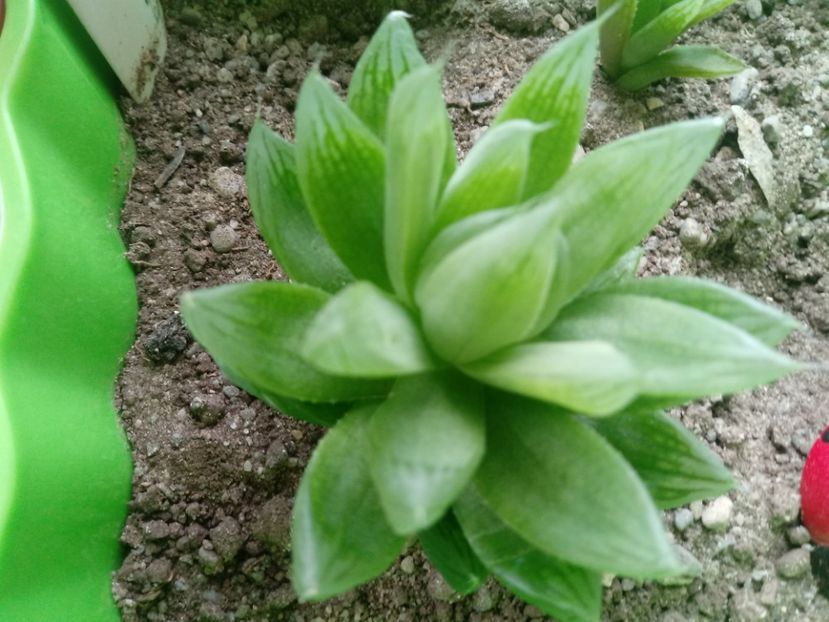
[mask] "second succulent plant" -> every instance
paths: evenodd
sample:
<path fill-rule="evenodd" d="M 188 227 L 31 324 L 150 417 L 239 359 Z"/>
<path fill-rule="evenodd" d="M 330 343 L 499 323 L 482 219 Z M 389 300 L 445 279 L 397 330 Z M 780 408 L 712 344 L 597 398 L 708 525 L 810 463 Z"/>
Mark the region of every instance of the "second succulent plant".
<path fill-rule="evenodd" d="M 735 0 L 597 0 L 597 13 L 600 18 L 605 17 L 601 30 L 601 60 L 604 70 L 622 89 L 638 90 L 658 80 L 670 77 L 693 78 L 712 78 L 733 75 L 745 69 L 744 62 L 712 45 L 672 45 L 675 39 L 685 31 L 729 7 Z"/>

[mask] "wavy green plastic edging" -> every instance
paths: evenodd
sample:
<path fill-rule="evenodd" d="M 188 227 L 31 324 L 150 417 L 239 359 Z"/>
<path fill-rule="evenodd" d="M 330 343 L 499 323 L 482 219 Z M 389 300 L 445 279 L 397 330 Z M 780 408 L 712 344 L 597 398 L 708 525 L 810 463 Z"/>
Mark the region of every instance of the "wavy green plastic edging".
<path fill-rule="evenodd" d="M 130 453 L 112 404 L 113 387 L 122 357 L 131 344 L 137 308 L 133 276 L 124 257 L 116 223 L 135 155 L 114 100 L 109 71 L 63 0 L 8 0 L 0 44 L 0 622 L 91 622 L 120 620 L 110 592 L 111 574 L 120 560 L 119 534 L 125 517 L 131 478 Z"/>

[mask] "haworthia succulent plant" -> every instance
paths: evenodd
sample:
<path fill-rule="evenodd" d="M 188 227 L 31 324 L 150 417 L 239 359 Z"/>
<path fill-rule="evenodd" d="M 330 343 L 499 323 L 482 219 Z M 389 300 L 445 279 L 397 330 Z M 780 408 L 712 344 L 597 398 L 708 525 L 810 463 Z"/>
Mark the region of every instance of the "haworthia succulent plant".
<path fill-rule="evenodd" d="M 456 591 L 469 594 L 490 575 L 520 597 L 563 622 L 600 619 L 602 573 L 645 579 L 689 574 L 689 566 L 665 535 L 658 510 L 725 492 L 734 482 L 718 457 L 660 408 L 701 397 L 746 389 L 799 369 L 799 365 L 773 349 L 797 324 L 785 314 L 722 285 L 685 277 L 636 278 L 637 244 L 668 211 L 717 143 L 723 123 L 716 119 L 679 123 L 637 134 L 597 149 L 571 166 L 587 102 L 600 24 L 591 24 L 560 41 L 532 68 L 481 140 L 458 167 L 449 119 L 440 91 L 440 68 L 422 60 L 404 15 L 395 11 L 383 23 L 359 62 L 344 104 L 316 70 L 307 78 L 298 99 L 296 146 L 256 122 L 246 157 L 251 206 L 265 238 L 291 282 L 251 282 L 186 293 L 180 301 L 185 322 L 233 382 L 287 414 L 330 427 L 306 469 L 296 499 L 293 521 L 293 584 L 302 600 L 328 599 L 378 575 L 395 560 L 408 538 L 418 537 L 427 556 Z M 628 3 L 604 23 L 620 27 L 612 38 L 602 34 L 602 54 L 620 64 L 644 59 L 667 40 L 636 35 L 663 21 L 676 29 L 716 6 L 701 0 L 683 0 L 664 10 Z M 637 85 L 655 74 L 630 69 Z"/>

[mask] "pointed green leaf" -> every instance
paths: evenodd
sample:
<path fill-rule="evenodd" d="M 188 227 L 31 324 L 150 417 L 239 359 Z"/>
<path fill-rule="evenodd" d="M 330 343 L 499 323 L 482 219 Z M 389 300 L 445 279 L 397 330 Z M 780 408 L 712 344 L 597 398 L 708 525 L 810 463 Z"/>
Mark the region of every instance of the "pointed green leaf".
<path fill-rule="evenodd" d="M 546 127 L 522 119 L 505 122 L 487 131 L 479 142 L 473 146 L 462 165 L 450 179 L 439 208 L 436 229 L 440 229 L 472 214 L 494 209 L 517 205 L 522 199 L 530 161 L 530 150 L 534 137 Z"/>
<path fill-rule="evenodd" d="M 576 163 L 571 170 L 544 199 L 550 210 L 554 210 L 566 244 L 559 249 L 559 263 L 546 309 L 539 319 L 539 330 L 548 325 L 559 309 L 581 291 L 599 274 L 610 267 L 656 225 L 691 180 L 712 149 L 722 130 L 722 121 L 718 119 L 705 119 L 695 121 L 676 123 L 632 135 L 595 150 Z"/>
<path fill-rule="evenodd" d="M 543 124 L 550 123 L 549 128 L 537 134 L 533 141 L 529 168 L 522 198 L 533 197 L 549 189 L 568 169 L 576 149 L 584 117 L 594 68 L 599 26 L 596 21 L 579 29 L 554 45 L 530 70 L 507 101 L 492 126 L 514 119 L 524 119 Z"/>
<path fill-rule="evenodd" d="M 348 92 L 348 104 L 351 109 L 376 135 L 382 138 L 385 134 L 387 126 L 386 120 L 390 97 L 399 80 L 413 70 L 425 64 L 425 60 L 418 50 L 414 36 L 407 20 L 407 14 L 401 11 L 391 11 L 373 36 L 358 62 L 353 73 Z"/>
<path fill-rule="evenodd" d="M 643 413 L 624 412 L 595 422 L 596 429 L 620 452 L 636 471 L 648 489 L 657 506 L 664 509 L 681 506 L 695 500 L 713 497 L 723 494 L 734 486 L 733 478 L 718 456 L 673 418 L 661 412 Z"/>
<path fill-rule="evenodd" d="M 525 601 L 537 607 L 560 622 L 575 622 L 598 621 L 600 617 L 602 588 L 601 577 L 599 573 L 560 560 L 545 554 L 533 547 L 505 525 L 471 487 L 459 498 L 454 507 L 469 543 L 488 569 L 505 587 Z"/>
<path fill-rule="evenodd" d="M 555 267 L 556 243 L 560 234 L 548 211 L 532 209 L 512 212 L 492 225 L 464 240 L 470 225 L 461 220 L 440 234 L 425 255 L 415 294 L 425 333 L 432 348 L 446 360 L 459 363 L 469 362 L 524 339 L 534 327 L 544 307 Z M 463 241 L 446 253 L 447 247 L 442 238 Z M 487 212 L 473 218 L 484 222 L 493 217 Z"/>
<path fill-rule="evenodd" d="M 445 373 L 400 378 L 395 384 L 389 397 L 378 409 L 371 424 L 371 472 L 388 520 L 396 533 L 409 535 L 429 527 L 440 518 L 469 481 L 484 454 L 485 436 L 482 393 L 480 386 L 458 375 Z"/>
<path fill-rule="evenodd" d="M 402 300 L 410 302 L 411 288 L 418 264 L 432 228 L 439 199 L 445 185 L 447 168 L 451 171 L 455 163 L 453 133 L 441 92 L 441 75 L 438 67 L 425 65 L 402 79 L 392 95 L 389 108 L 385 197 L 385 254 L 389 275 L 395 291 Z"/>
<path fill-rule="evenodd" d="M 517 206 L 490 210 L 471 215 L 442 230 L 429 244 L 420 265 L 419 276 L 431 270 L 459 247 L 476 236 L 482 234 L 501 223 L 526 210 L 526 206 Z"/>
<path fill-rule="evenodd" d="M 317 371 L 300 358 L 299 350 L 306 331 L 316 315 L 329 299 L 329 295 L 321 290 L 308 286 L 275 282 L 253 282 L 188 292 L 181 297 L 182 316 L 193 335 L 211 354 L 219 365 L 230 377 L 242 379 L 253 394 L 271 393 L 297 400 L 313 402 L 334 402 L 382 396 L 388 391 L 386 382 L 357 380 L 335 377 Z"/>
<path fill-rule="evenodd" d="M 663 530 L 661 518 L 641 481 L 627 462 L 596 432 L 566 412 L 536 401 L 504 398 L 487 412 L 487 437 L 495 440 L 488 444 L 486 456 L 475 476 L 475 487 L 486 503 L 510 529 L 546 554 L 599 571 L 639 578 L 656 578 L 675 574 L 682 569 Z"/>
<path fill-rule="evenodd" d="M 449 585 L 459 594 L 468 594 L 476 590 L 487 577 L 488 573 L 469 545 L 453 512 L 449 510 L 439 522 L 419 534 L 420 543 L 429 560 L 440 573 Z"/>
<path fill-rule="evenodd" d="M 483 382 L 507 391 L 550 402 L 587 415 L 605 416 L 620 410 L 636 396 L 638 372 L 626 356 L 609 343 L 600 341 L 578 341 L 574 342 L 542 342 L 517 345 L 500 351 L 463 367 L 464 372 Z"/>
<path fill-rule="evenodd" d="M 621 76 L 617 83 L 621 88 L 631 91 L 638 90 L 658 80 L 669 77 L 692 78 L 716 78 L 735 74 L 745 69 L 746 65 L 739 59 L 713 46 L 693 46 L 689 45 L 672 47 L 649 61 L 632 69 Z"/>
<path fill-rule="evenodd" d="M 600 28 L 600 41 L 601 63 L 603 68 L 608 75 L 613 78 L 617 77 L 621 71 L 622 52 L 630 37 L 632 30 L 638 4 L 637 0 L 597 0 L 597 16 L 601 18 L 614 8 L 616 12 L 608 16 Z M 649 0 L 640 0 L 641 3 Z"/>
<path fill-rule="evenodd" d="M 302 349 L 302 357 L 319 370 L 340 376 L 357 377 L 389 377 L 420 372 L 433 368 L 434 361 L 409 311 L 394 298 L 370 283 L 363 281 L 350 285 L 331 299 L 316 317 L 306 334 Z"/>
<path fill-rule="evenodd" d="M 802 368 L 800 364 L 775 351 L 734 325 L 696 309 L 661 299 L 628 294 L 598 293 L 578 300 L 564 310 L 544 335 L 545 339 L 566 341 L 599 339 L 608 341 L 627 355 L 640 372 L 640 390 L 643 395 L 671 397 L 676 403 L 715 394 L 728 394 L 769 382 Z"/>
<path fill-rule="evenodd" d="M 257 226 L 279 264 L 292 280 L 316 286 L 331 292 L 337 291 L 353 278 L 317 229 L 305 205 L 297 177 L 294 146 L 269 129 L 261 119 L 257 119 L 250 133 L 246 153 L 246 177 L 249 201 Z"/>
<path fill-rule="evenodd" d="M 663 8 L 661 0 L 638 0 L 637 6 L 632 28 L 632 32 L 636 32 L 649 23 L 659 15 Z"/>
<path fill-rule="evenodd" d="M 710 281 L 698 278 L 677 276 L 662 276 L 640 279 L 630 280 L 609 286 L 605 291 L 609 293 L 618 293 L 652 297 L 677 303 L 685 306 L 692 307 L 736 326 L 768 345 L 775 346 L 781 342 L 794 330 L 800 326 L 799 322 L 791 316 L 754 298 L 729 287 Z"/>
<path fill-rule="evenodd" d="M 368 429 L 374 405 L 353 409 L 328 432 L 316 448 L 303 476 L 295 499 L 292 523 L 292 584 L 301 600 L 323 600 L 346 591 L 377 576 L 387 568 L 399 554 L 405 541 L 391 531 L 387 524 L 369 473 L 368 456 Z"/>
<path fill-rule="evenodd" d="M 632 35 L 624 48 L 622 56 L 622 68 L 627 70 L 651 60 L 660 52 L 669 46 L 681 34 L 692 25 L 694 19 L 703 5 L 704 0 L 681 0 L 667 9 L 637 32 Z"/>
<path fill-rule="evenodd" d="M 703 2 L 695 17 L 692 21 L 690 27 L 692 27 L 713 16 L 721 12 L 733 4 L 736 0 L 703 0 Z"/>
<path fill-rule="evenodd" d="M 601 273 L 593 279 L 587 287 L 582 291 L 581 295 L 597 292 L 618 283 L 627 281 L 635 277 L 644 252 L 642 248 L 638 246 L 632 249 L 623 255 L 607 270 Z"/>
<path fill-rule="evenodd" d="M 384 288 L 389 287 L 383 252 L 383 221 L 385 165 L 385 151 L 380 141 L 340 100 L 323 77 L 315 70 L 306 78 L 299 95 L 296 113 L 296 156 L 300 185 L 310 211 L 317 226 L 338 256 L 357 278 L 370 280 Z"/>

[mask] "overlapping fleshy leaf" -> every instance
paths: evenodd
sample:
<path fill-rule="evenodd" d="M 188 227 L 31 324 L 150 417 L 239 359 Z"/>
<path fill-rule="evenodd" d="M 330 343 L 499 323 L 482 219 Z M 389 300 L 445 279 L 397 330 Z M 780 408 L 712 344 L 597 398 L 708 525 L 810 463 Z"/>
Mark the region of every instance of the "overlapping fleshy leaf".
<path fill-rule="evenodd" d="M 384 137 L 386 129 L 389 101 L 397 83 L 406 75 L 426 63 L 418 48 L 406 14 L 401 11 L 392 11 L 385 19 L 374 35 L 357 63 L 350 82 L 348 94 L 348 107 L 379 137 Z"/>
<path fill-rule="evenodd" d="M 305 81 L 298 97 L 296 116 L 296 157 L 299 182 L 309 210 L 318 228 L 340 259 L 357 278 L 369 280 L 385 288 L 390 287 L 384 259 L 383 232 L 385 162 L 385 146 L 338 97 L 321 74 L 313 70 Z"/>
<path fill-rule="evenodd" d="M 304 358 L 319 370 L 338 376 L 387 378 L 426 371 L 434 367 L 436 363 L 426 344 L 411 312 L 393 297 L 369 282 L 361 281 L 347 287 L 331 298 L 315 317 L 311 326 L 306 332 L 301 351 Z"/>
<path fill-rule="evenodd" d="M 370 426 L 371 449 L 370 458 L 371 472 L 389 523 L 398 534 L 410 535 L 430 527 L 441 518 L 460 492 L 465 488 L 484 455 L 485 445 L 484 401 L 482 387 L 454 372 L 438 372 L 399 379 L 388 397 L 377 410 Z"/>
<path fill-rule="evenodd" d="M 449 510 L 439 522 L 419 534 L 420 543 L 429 560 L 439 571 L 449 585 L 459 594 L 469 594 L 479 588 L 489 573 L 472 549 L 453 511 Z"/>
<path fill-rule="evenodd" d="M 473 489 L 469 488 L 456 502 L 455 509 L 469 544 L 490 572 L 508 589 L 521 598 L 562 622 L 598 621 L 601 611 L 601 575 L 597 572 L 566 562 L 539 551 L 506 526 Z"/>
<path fill-rule="evenodd" d="M 661 412 L 624 412 L 614 416 L 594 421 L 595 427 L 633 467 L 648 489 L 657 506 L 661 508 L 670 508 L 680 506 L 696 500 L 718 496 L 732 488 L 734 484 L 733 478 L 718 456 L 685 428 L 676 420 Z"/>
<path fill-rule="evenodd" d="M 305 285 L 260 281 L 189 292 L 181 298 L 182 315 L 195 338 L 209 350 L 220 367 L 228 369 L 233 376 L 242 379 L 255 394 L 258 389 L 296 400 L 311 402 L 335 402 L 382 397 L 388 392 L 388 384 L 383 381 L 355 380 L 326 374 L 309 365 L 299 354 L 307 330 L 318 313 L 331 297 L 324 291 Z"/>
<path fill-rule="evenodd" d="M 301 600 L 323 600 L 352 588 L 374 577 L 390 565 L 402 550 L 405 540 L 393 532 L 388 526 L 370 476 L 368 460 L 368 429 L 376 403 L 353 409 L 330 430 L 316 448 L 302 478 L 294 504 L 292 527 L 292 583 Z"/>
<path fill-rule="evenodd" d="M 600 24 L 593 22 L 575 31 L 549 50 L 530 70 L 504 105 L 493 125 L 516 119 L 522 119 L 550 125 L 535 136 L 532 144 L 529 170 L 523 191 L 523 198 L 530 198 L 551 188 L 568 168 L 576 149 L 585 114 L 594 65 Z"/>
<path fill-rule="evenodd" d="M 384 243 L 387 268 L 395 292 L 402 301 L 410 302 L 411 290 L 418 265 L 432 229 L 439 201 L 448 176 L 455 168 L 455 147 L 451 124 L 442 98 L 440 69 L 435 66 L 423 66 L 403 78 L 392 95 L 388 113 L 386 178 L 385 183 Z M 413 127 L 418 128 L 418 140 L 412 140 L 411 131 Z"/>
<path fill-rule="evenodd" d="M 595 431 L 566 412 L 535 401 L 503 398 L 488 406 L 487 437 L 498 440 L 489 445 L 483 462 L 475 477 L 475 488 L 487 504 L 506 525 L 534 547 L 551 556 L 598 571 L 642 578 L 655 578 L 673 575 L 683 570 L 664 532 L 661 519 L 645 487 L 630 465 Z"/>
<path fill-rule="evenodd" d="M 305 200 L 300 189 L 297 174 L 295 147 L 267 128 L 262 120 L 257 119 L 249 136 L 246 152 L 246 177 L 249 201 L 257 226 L 280 265 L 292 280 L 319 287 L 334 293 L 353 278 L 318 230 L 305 204 Z"/>

